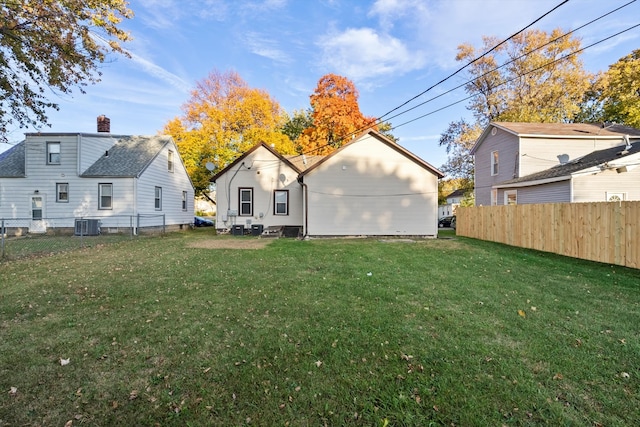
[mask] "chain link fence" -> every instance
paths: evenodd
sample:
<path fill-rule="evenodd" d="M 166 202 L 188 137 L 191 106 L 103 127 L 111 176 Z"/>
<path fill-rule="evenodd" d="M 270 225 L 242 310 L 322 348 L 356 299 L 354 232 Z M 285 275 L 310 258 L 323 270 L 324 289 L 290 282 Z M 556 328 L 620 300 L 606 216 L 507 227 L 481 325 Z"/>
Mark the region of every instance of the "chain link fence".
<path fill-rule="evenodd" d="M 88 247 L 153 235 L 164 234 L 167 228 L 164 215 L 141 215 L 127 216 L 94 217 L 84 217 L 34 218 L 20 218 L 0 219 L 0 261 L 47 254 Z"/>

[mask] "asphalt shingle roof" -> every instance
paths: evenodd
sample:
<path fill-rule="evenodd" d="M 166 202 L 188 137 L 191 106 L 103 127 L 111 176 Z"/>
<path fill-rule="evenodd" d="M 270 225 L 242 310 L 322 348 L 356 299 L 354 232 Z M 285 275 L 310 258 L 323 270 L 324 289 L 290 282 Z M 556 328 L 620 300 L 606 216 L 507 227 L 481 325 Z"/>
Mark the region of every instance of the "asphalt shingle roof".
<path fill-rule="evenodd" d="M 8 150 L 0 154 L 0 177 L 25 177 L 25 142 L 23 141 Z"/>
<path fill-rule="evenodd" d="M 168 136 L 127 136 L 118 140 L 108 151 L 108 155 L 105 154 L 86 170 L 81 176 L 84 177 L 138 177 L 158 154 L 165 145 L 172 139 Z"/>
<path fill-rule="evenodd" d="M 509 122 L 492 122 L 497 126 L 508 129 L 517 134 L 522 135 L 571 136 L 619 136 L 623 135 L 640 136 L 640 130 L 628 126 L 617 124 L 600 124 L 578 123 L 531 123 Z"/>

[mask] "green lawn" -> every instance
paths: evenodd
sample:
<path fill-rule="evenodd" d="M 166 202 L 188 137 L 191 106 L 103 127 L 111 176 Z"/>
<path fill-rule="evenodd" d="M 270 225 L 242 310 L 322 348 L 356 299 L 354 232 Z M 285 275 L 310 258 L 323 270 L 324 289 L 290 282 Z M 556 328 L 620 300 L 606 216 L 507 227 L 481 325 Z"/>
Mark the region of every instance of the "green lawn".
<path fill-rule="evenodd" d="M 126 241 L 55 255 L 0 263 L 0 426 L 128 425 L 154 426 L 242 425 L 335 426 L 477 426 L 526 425 L 640 426 L 640 271 L 588 262 L 462 238 L 414 241 L 382 241 L 378 239 L 274 240 L 261 249 L 255 237 L 214 236 L 210 230 L 196 230 L 157 238 Z M 229 244 L 247 245 L 247 249 L 228 249 Z"/>

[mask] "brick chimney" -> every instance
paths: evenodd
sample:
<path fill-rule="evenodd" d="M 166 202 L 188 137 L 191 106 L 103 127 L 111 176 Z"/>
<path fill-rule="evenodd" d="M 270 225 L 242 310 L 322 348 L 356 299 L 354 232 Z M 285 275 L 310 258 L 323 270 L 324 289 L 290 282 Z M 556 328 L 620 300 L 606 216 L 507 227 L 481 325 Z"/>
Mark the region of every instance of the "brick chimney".
<path fill-rule="evenodd" d="M 101 115 L 97 117 L 97 132 L 100 133 L 110 133 L 110 119 L 103 115 Z"/>

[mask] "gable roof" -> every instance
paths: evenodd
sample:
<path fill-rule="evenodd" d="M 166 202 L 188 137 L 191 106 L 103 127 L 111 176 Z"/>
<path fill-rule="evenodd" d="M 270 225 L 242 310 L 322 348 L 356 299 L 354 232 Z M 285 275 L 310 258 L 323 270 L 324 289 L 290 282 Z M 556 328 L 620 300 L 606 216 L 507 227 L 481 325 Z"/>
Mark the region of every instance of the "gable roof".
<path fill-rule="evenodd" d="M 216 182 L 216 180 L 230 169 L 236 165 L 242 162 L 247 156 L 255 151 L 260 148 L 264 148 L 280 160 L 286 164 L 299 174 L 302 170 L 295 164 L 287 158 L 276 151 L 266 143 L 262 142 L 255 145 L 250 149 L 237 158 L 230 164 L 214 175 L 210 180 L 210 182 Z M 299 161 L 302 162 L 302 159 Z"/>
<path fill-rule="evenodd" d="M 555 166 L 549 169 L 531 174 L 526 176 L 502 182 L 496 186 L 498 187 L 517 184 L 538 182 L 542 183 L 558 181 L 570 179 L 571 175 L 585 170 L 591 168 L 640 153 L 640 142 L 637 142 L 628 149 L 624 146 L 619 146 L 596 151 L 567 163 Z"/>
<path fill-rule="evenodd" d="M 0 177 L 25 177 L 25 141 L 22 141 L 3 153 L 0 153 Z"/>
<path fill-rule="evenodd" d="M 159 154 L 164 147 L 172 141 L 171 136 L 161 135 L 154 136 L 126 136 L 121 138 L 99 159 L 80 175 L 82 177 L 139 177 L 149 165 Z"/>
<path fill-rule="evenodd" d="M 378 140 L 406 157 L 425 169 L 426 169 L 435 174 L 439 179 L 445 177 L 444 173 L 419 157 L 415 155 L 398 144 L 383 135 L 379 132 L 372 129 L 368 129 L 353 140 L 337 149 L 309 167 L 300 174 L 300 178 L 311 172 L 329 159 L 335 156 L 347 147 L 358 142 L 366 135 L 370 135 Z"/>
<path fill-rule="evenodd" d="M 636 137 L 640 137 L 640 130 L 628 126 L 617 124 L 568 123 L 532 123 L 510 122 L 491 122 L 484 130 L 474 145 L 471 150 L 471 154 L 475 153 L 484 140 L 494 127 L 519 137 L 556 138 L 586 138 L 591 139 L 595 138 L 602 139 L 618 139 L 626 135 Z"/>
<path fill-rule="evenodd" d="M 458 189 L 457 189 L 445 197 L 448 199 L 448 198 L 459 197 L 463 197 L 468 190 L 462 188 Z"/>

